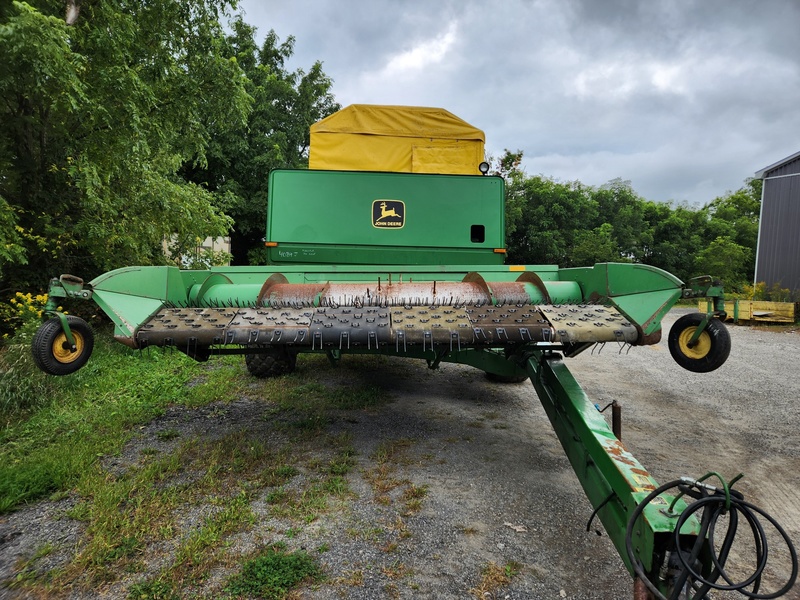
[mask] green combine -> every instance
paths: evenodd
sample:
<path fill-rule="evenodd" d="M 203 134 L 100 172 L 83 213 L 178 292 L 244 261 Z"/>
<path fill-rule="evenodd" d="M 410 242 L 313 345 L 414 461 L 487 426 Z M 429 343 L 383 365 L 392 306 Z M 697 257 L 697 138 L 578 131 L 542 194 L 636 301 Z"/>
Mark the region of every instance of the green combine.
<path fill-rule="evenodd" d="M 708 297 L 713 311 L 682 316 L 668 334 L 669 351 L 682 368 L 704 373 L 722 366 L 730 351 L 730 336 L 719 318 L 724 316 L 722 288 L 708 276 L 686 284 L 663 270 L 640 264 L 599 264 L 583 268 L 504 264 L 504 180 L 484 174 L 483 133 L 442 109 L 354 105 L 312 126 L 310 170 L 279 170 L 269 173 L 269 200 L 265 242 L 268 252 L 267 265 L 188 271 L 169 266 L 129 267 L 111 271 L 87 283 L 69 274 L 51 281 L 47 319 L 33 338 L 33 356 L 39 368 L 52 375 L 70 375 L 88 362 L 94 342 L 90 327 L 78 318 L 55 310 L 64 299 L 93 300 L 114 323 L 116 340 L 132 348 L 172 347 L 201 362 L 220 354 L 243 354 L 248 371 L 259 378 L 291 373 L 299 353 L 324 353 L 335 362 L 348 353 L 373 353 L 422 359 L 433 369 L 443 362 L 469 364 L 498 381 L 531 380 L 594 509 L 635 580 L 636 596 L 704 598 L 723 572 L 709 539 L 707 518 L 689 514 L 682 496 L 726 499 L 730 511 L 731 490 L 688 480 L 661 487 L 620 441 L 568 371 L 564 360 L 598 344 L 612 343 L 624 347 L 659 343 L 662 336 L 662 319 L 679 298 Z M 796 555 L 785 535 L 795 563 L 787 591 L 796 579 Z M 760 572 L 746 585 L 758 590 Z"/>

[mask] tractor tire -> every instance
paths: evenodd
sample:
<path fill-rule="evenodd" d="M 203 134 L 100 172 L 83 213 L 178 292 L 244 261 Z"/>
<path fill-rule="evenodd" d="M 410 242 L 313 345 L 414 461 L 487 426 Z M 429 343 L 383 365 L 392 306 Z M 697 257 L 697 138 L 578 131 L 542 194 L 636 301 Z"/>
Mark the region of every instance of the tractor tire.
<path fill-rule="evenodd" d="M 283 349 L 262 353 L 245 354 L 245 362 L 248 372 L 253 376 L 259 378 L 267 378 L 280 376 L 293 372 L 296 366 L 297 355 Z"/>
<path fill-rule="evenodd" d="M 54 317 L 44 322 L 37 330 L 33 338 L 31 348 L 34 362 L 39 369 L 50 375 L 61 376 L 68 375 L 75 372 L 85 365 L 92 354 L 94 343 L 94 334 L 88 323 L 76 316 L 68 315 L 66 318 L 75 343 L 76 350 L 72 350 L 68 343 L 66 335 L 58 318 Z"/>
<path fill-rule="evenodd" d="M 668 347 L 673 358 L 680 366 L 690 371 L 698 373 L 704 373 L 712 371 L 720 367 L 728 358 L 731 347 L 730 335 L 724 324 L 716 318 L 711 319 L 692 348 L 687 344 L 705 317 L 700 313 L 692 313 L 683 316 L 677 320 L 671 328 L 668 338 Z"/>
<path fill-rule="evenodd" d="M 531 378 L 527 375 L 501 375 L 489 372 L 485 372 L 485 375 L 488 380 L 495 383 L 521 383 L 529 380 Z"/>

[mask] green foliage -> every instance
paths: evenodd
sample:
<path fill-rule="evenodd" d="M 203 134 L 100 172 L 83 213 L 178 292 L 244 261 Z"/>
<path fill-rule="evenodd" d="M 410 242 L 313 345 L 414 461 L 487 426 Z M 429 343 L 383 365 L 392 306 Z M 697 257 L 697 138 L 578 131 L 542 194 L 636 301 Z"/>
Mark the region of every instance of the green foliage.
<path fill-rule="evenodd" d="M 21 326 L 13 337 L 4 340 L 5 344 L 0 352 L 0 419 L 5 420 L 18 417 L 45 404 L 52 396 L 56 388 L 52 377 L 46 375 L 36 367 L 32 360 L 31 349 L 32 338 L 39 324 L 38 320 L 29 319 L 25 325 Z"/>
<path fill-rule="evenodd" d="M 28 326 L 34 329 L 40 324 L 45 306 L 48 298 L 47 294 L 37 294 L 17 292 L 6 302 L 0 302 L 0 332 L 3 332 L 3 340 L 7 340 L 11 334 Z M 57 310 L 63 310 L 61 306 Z"/>
<path fill-rule="evenodd" d="M 5 426 L 0 432 L 0 513 L 10 510 L 19 503 L 36 499 L 55 491 L 67 489 L 89 471 L 99 455 L 116 451 L 130 437 L 132 425 L 152 419 L 171 403 L 198 404 L 218 398 L 222 387 L 216 376 L 190 390 L 184 385 L 198 373 L 199 365 L 178 353 L 165 358 L 164 352 L 157 350 L 141 355 L 107 339 L 110 336 L 98 336 L 92 361 L 77 373 L 59 378 L 46 376 L 33 365 L 28 329 L 24 330 L 0 353 L 0 414 Z M 230 374 L 223 367 L 217 376 L 225 382 L 224 388 L 230 392 Z"/>
<path fill-rule="evenodd" d="M 244 563 L 240 572 L 232 577 L 226 586 L 225 591 L 237 597 L 255 597 L 267 600 L 280 600 L 286 598 L 291 591 L 304 581 L 315 581 L 320 579 L 322 575 L 321 571 L 314 558 L 303 551 L 287 552 L 280 548 L 273 547 L 266 550 L 263 554 Z"/>
<path fill-rule="evenodd" d="M 574 265 L 590 265 L 600 262 L 621 262 L 621 258 L 617 242 L 613 237 L 614 227 L 608 223 L 604 223 L 590 231 L 582 230 L 576 232 L 571 259 Z"/>
<path fill-rule="evenodd" d="M 696 259 L 697 273 L 711 274 L 722 281 L 726 290 L 737 291 L 747 284 L 743 277 L 754 260 L 753 251 L 738 244 L 729 237 L 718 237 L 699 252 Z"/>
<path fill-rule="evenodd" d="M 206 162 L 184 165 L 183 173 L 187 179 L 201 184 L 225 200 L 219 206 L 234 219 L 236 225 L 231 235 L 234 264 L 263 263 L 264 257 L 257 252 L 262 249 L 266 221 L 269 171 L 278 168 L 306 168 L 310 125 L 339 109 L 330 91 L 333 81 L 323 72 L 321 62 L 314 63 L 307 73 L 302 70 L 288 71 L 284 63 L 293 55 L 294 37 L 281 42 L 273 30 L 269 32 L 260 48 L 255 41 L 256 29 L 237 17 L 231 24 L 232 34 L 224 40 L 226 53 L 234 57 L 245 76 L 245 87 L 253 102 L 247 121 L 212 136 Z"/>
<path fill-rule="evenodd" d="M 507 189 L 506 218 L 507 251 L 510 263 L 557 264 L 562 267 L 589 266 L 597 262 L 640 262 L 664 269 L 685 280 L 697 275 L 708 274 L 721 278 L 730 290 L 737 290 L 753 277 L 762 181 L 747 180 L 743 188 L 716 199 L 702 207 L 652 202 L 639 197 L 632 189 L 630 182 L 616 179 L 598 188 L 585 186 L 579 182 L 560 182 L 541 176 L 527 176 L 521 169 L 522 152 L 507 151 L 495 164 L 494 173 L 505 177 Z"/>
<path fill-rule="evenodd" d="M 23 241 L 17 228 L 17 219 L 15 213 L 12 208 L 4 198 L 0 195 L 0 281 L 2 278 L 4 265 L 9 264 L 26 264 L 27 260 Z M 0 172 L 9 170 L 3 168 L 2 164 L 0 164 Z"/>
<path fill-rule="evenodd" d="M 0 51 L 7 66 L 0 73 L 0 196 L 10 210 L 1 210 L 0 231 L 14 230 L 0 253 L 0 274 L 5 284 L 16 289 L 39 288 L 54 274 L 79 271 L 85 278 L 118 266 L 164 262 L 160 244 L 170 237 L 224 235 L 231 225 L 212 192 L 177 175 L 183 163 L 204 164 L 210 138 L 244 121 L 251 102 L 238 64 L 225 50 L 223 29 L 219 21 L 231 3 L 224 0 L 156 1 L 122 4 L 108 0 L 79 4 L 79 16 L 71 27 L 64 22 L 64 4 L 42 0 L 30 3 L 14 2 L 0 23 Z"/>
<path fill-rule="evenodd" d="M 180 600 L 180 594 L 174 590 L 172 585 L 168 582 L 158 581 L 149 581 L 135 584 L 129 589 L 128 600 Z"/>
<path fill-rule="evenodd" d="M 754 285 L 746 284 L 742 286 L 742 292 L 738 295 L 742 298 L 750 300 L 780 302 L 792 302 L 798 299 L 797 295 L 787 288 L 783 288 L 777 283 L 768 288 L 765 282 L 758 282 Z"/>

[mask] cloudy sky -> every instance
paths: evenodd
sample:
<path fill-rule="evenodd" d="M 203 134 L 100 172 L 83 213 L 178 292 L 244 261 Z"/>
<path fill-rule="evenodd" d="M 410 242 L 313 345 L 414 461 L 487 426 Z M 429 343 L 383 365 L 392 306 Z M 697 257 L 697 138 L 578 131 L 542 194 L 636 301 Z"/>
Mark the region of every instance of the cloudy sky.
<path fill-rule="evenodd" d="M 650 200 L 704 203 L 739 187 L 757 170 L 800 150 L 800 1 L 796 0 L 317 0 L 243 0 L 240 4 L 247 22 L 259 28 L 260 41 L 273 28 L 282 41 L 292 34 L 296 39 L 294 56 L 288 67 L 307 69 L 318 59 L 334 82 L 333 91 L 339 104 L 369 103 L 443 107 L 486 132 L 487 152 L 499 157 L 505 148 L 523 150 L 525 172 L 598 186 L 616 177 L 631 181 L 636 192 Z"/>

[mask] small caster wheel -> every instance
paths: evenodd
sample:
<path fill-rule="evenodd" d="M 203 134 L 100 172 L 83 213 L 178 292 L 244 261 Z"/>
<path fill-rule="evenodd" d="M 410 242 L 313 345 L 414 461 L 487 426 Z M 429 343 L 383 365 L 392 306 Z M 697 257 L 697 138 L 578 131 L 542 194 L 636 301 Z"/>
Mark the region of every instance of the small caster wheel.
<path fill-rule="evenodd" d="M 32 353 L 34 361 L 38 368 L 50 375 L 61 376 L 74 373 L 86 364 L 92 354 L 94 343 L 94 334 L 88 323 L 78 317 L 67 314 L 66 318 L 75 343 L 74 350 L 70 345 L 59 319 L 55 317 L 44 322 L 37 330 L 32 341 Z"/>

